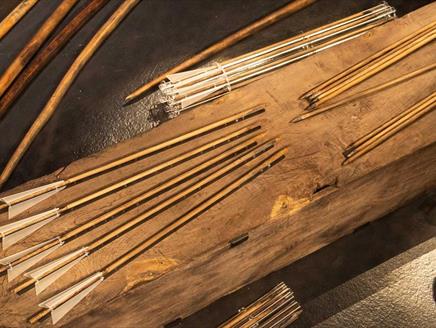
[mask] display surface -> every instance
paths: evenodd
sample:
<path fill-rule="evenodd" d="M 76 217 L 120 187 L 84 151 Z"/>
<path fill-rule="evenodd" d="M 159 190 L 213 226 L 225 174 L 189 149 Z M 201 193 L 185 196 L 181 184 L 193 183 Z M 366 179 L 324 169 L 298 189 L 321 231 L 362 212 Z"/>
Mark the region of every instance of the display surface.
<path fill-rule="evenodd" d="M 146 257 L 136 260 L 94 290 L 92 298 L 85 298 L 68 317 L 68 321 L 100 304 L 105 306 L 77 320 L 89 323 L 123 319 L 130 325 L 140 323 L 146 311 L 159 312 L 149 322 L 150 326 L 166 321 L 174 313 L 185 315 L 251 279 L 258 278 L 336 239 L 369 220 L 375 219 L 389 210 L 432 186 L 433 169 L 435 136 L 429 127 L 433 125 L 430 116 L 413 124 L 407 131 L 366 156 L 365 161 L 355 162 L 353 166 L 341 167 L 341 147 L 364 133 L 374 122 L 388 118 L 401 111 L 400 105 L 414 102 L 429 91 L 431 80 L 425 75 L 413 81 L 412 94 L 403 93 L 394 98 L 378 95 L 371 99 L 371 106 L 348 106 L 343 112 L 327 117 L 318 117 L 322 124 L 299 124 L 290 130 L 288 121 L 302 109 L 298 107 L 298 97 L 308 88 L 297 81 L 287 82 L 286 76 L 299 76 L 307 81 L 307 85 L 314 85 L 379 49 L 431 19 L 435 7 L 431 4 L 406 17 L 380 27 L 366 39 L 355 40 L 277 72 L 225 98 L 183 115 L 156 128 L 144 135 L 121 144 L 98 156 L 73 163 L 59 174 L 59 178 L 73 175 L 170 136 L 174 136 L 181 126 L 197 128 L 212 120 L 223 118 L 244 108 L 265 104 L 265 120 L 262 124 L 271 138 L 280 133 L 280 146 L 288 145 L 288 156 L 264 175 L 242 188 L 234 195 L 208 211 L 203 218 L 186 227 L 164 242 Z M 136 237 L 124 238 L 104 251 L 109 253 L 91 261 L 82 262 L 71 273 L 67 279 L 53 285 L 49 292 L 60 291 L 67 286 L 104 266 L 109 258 L 134 246 L 138 236 L 155 229 L 193 203 L 188 200 L 165 215 L 145 226 L 143 231 L 135 230 Z M 76 224 L 92 213 L 98 213 L 102 208 L 136 192 L 143 186 L 159 179 L 155 177 L 133 187 L 84 208 L 65 218 L 62 226 L 54 224 L 31 239 L 35 241 Z M 150 165 L 155 160 L 149 158 L 116 172 L 73 187 L 67 193 L 62 191 L 55 197 L 67 201 L 82 193 L 84 189 L 95 190 L 121 174 L 127 177 L 146 163 Z M 426 64 L 432 59 L 432 47 L 424 47 L 393 70 L 384 72 L 388 75 Z M 20 298 L 6 304 L 6 308 L 14 305 L 15 313 L 30 313 L 32 300 L 28 298 Z M 179 292 L 187 299 L 191 299 L 190 304 L 171 303 L 171 298 L 161 297 L 170 290 Z M 226 242 L 248 231 L 250 238 L 244 243 L 228 251 Z M 203 285 L 186 279 L 203 279 L 205 274 L 219 285 L 219 289 L 209 290 Z M 145 266 L 148 272 L 141 272 L 145 262 L 159 259 L 155 277 L 149 275 L 150 266 Z M 150 307 L 131 308 L 127 304 L 137 304 L 139 299 L 154 305 Z M 233 263 L 231 272 L 219 270 L 222 263 Z M 160 161 L 174 154 L 166 152 L 154 159 Z M 399 188 L 398 174 L 408 182 Z M 316 65 L 324 60 L 332 64 L 327 67 Z M 53 199 L 48 199 L 41 207 L 53 205 Z M 198 289 L 185 289 L 185 284 L 202 287 Z M 200 199 L 209 195 L 209 190 L 199 193 Z M 382 76 L 371 79 L 371 83 L 379 83 Z M 387 102 L 397 101 L 398 106 L 386 106 Z M 115 317 L 105 315 L 106 311 L 117 312 Z M 104 299 L 113 299 L 117 295 L 123 295 L 107 304 Z M 142 294 L 153 295 L 153 300 L 143 298 Z M 385 91 L 396 95 L 396 89 Z M 419 174 L 424 170 L 428 173 L 425 177 Z M 386 189 L 399 191 L 387 194 Z M 424 129 L 432 133 L 422 135 Z M 328 205 L 329 211 L 321 211 Z M 212 229 L 215 233 L 203 233 Z M 42 180 L 33 183 L 44 184 Z"/>
<path fill-rule="evenodd" d="M 174 122 L 166 122 L 148 133 L 118 145 L 107 151 L 71 164 L 64 169 L 10 191 L 7 195 L 41 186 L 81 175 L 139 150 L 196 128 L 200 128 L 212 121 L 219 121 L 245 108 L 265 108 L 261 120 L 254 125 L 244 125 L 247 130 L 262 126 L 260 134 L 264 140 L 275 140 L 267 148 L 276 147 L 281 150 L 256 171 L 251 171 L 241 156 L 229 164 L 222 163 L 221 169 L 212 174 L 201 172 L 204 176 L 196 176 L 199 192 L 186 199 L 183 183 L 175 191 L 177 206 L 166 213 L 159 212 L 158 218 L 123 235 L 109 222 L 63 248 L 67 255 L 79 245 L 85 245 L 99 235 L 120 237 L 104 247 L 100 256 L 78 262 L 66 276 L 38 290 L 45 301 L 39 305 L 49 309 L 32 316 L 31 323 L 52 312 L 53 321 L 96 320 L 110 322 L 111 318 L 103 314 L 110 308 L 129 325 L 137 325 L 147 311 L 159 312 L 147 323 L 151 326 L 164 323 L 176 313 L 184 316 L 231 290 L 287 264 L 331 242 L 366 222 L 375 219 L 434 186 L 434 154 L 435 135 L 430 127 L 434 125 L 433 98 L 433 74 L 423 74 L 401 85 L 401 94 L 397 86 L 360 99 L 345 106 L 341 112 L 330 113 L 296 125 L 288 122 L 303 108 L 297 97 L 312 87 L 430 22 L 434 9 L 433 4 L 375 30 L 331 51 L 274 73 L 224 98 L 199 108 L 203 113 L 187 112 Z M 144 168 L 171 161 L 177 153 L 171 147 L 160 153 L 62 190 L 56 186 L 57 194 L 25 210 L 2 230 L 4 248 L 11 246 L 4 255 L 9 255 L 85 223 L 90 218 L 139 194 L 150 184 L 158 186 L 163 178 L 158 174 L 140 182 Z M 355 86 L 357 92 L 370 89 L 384 81 L 431 64 L 434 45 L 425 40 L 424 46 L 416 47 L 404 58 Z M 341 154 L 349 144 L 354 145 L 369 132 L 369 136 L 390 136 L 363 156 L 345 166 L 341 166 Z M 21 325 L 31 306 L 32 300 L 24 296 L 11 302 L 7 292 L 4 297 L 6 313 L 17 313 L 17 317 L 8 315 L 6 324 Z M 163 297 L 170 287 L 177 291 L 186 283 L 199 287 L 179 292 L 191 301 L 185 304 L 163 304 L 171 299 Z M 75 211 L 64 211 L 61 225 L 50 215 L 34 219 L 32 213 L 42 213 L 47 208 L 57 209 L 58 201 Z M 213 135 L 207 135 L 177 149 L 182 154 L 216 142 Z M 170 168 L 175 177 L 186 169 L 202 166 L 201 158 L 194 158 L 179 166 Z M 155 288 L 153 308 L 129 306 Z M 137 219 L 145 208 L 142 204 L 131 212 L 121 215 L 126 227 Z M 206 277 L 222 288 L 213 292 L 192 280 L 205 281 Z M 26 217 L 38 223 L 50 220 L 43 229 L 28 230 Z M 201 181 L 208 183 L 215 180 L 217 172 L 225 172 L 225 176 L 210 188 L 204 189 Z M 26 230 L 28 239 L 5 242 L 8 237 Z M 251 184 L 239 184 L 242 172 L 246 172 Z M 165 201 L 164 194 L 146 206 L 156 206 Z M 121 189 L 107 187 L 108 181 L 119 181 Z M 219 149 L 212 149 L 209 155 L 214 159 L 222 155 Z M 18 281 L 17 292 L 27 288 L 27 282 Z M 117 285 L 117 280 L 127 275 L 128 282 Z M 232 244 L 241 236 L 247 236 L 242 244 Z M 380 122 L 392 122 L 392 126 L 385 124 L 370 132 Z M 9 205 L 7 198 L 3 193 L 3 210 Z M 157 265 L 141 264 L 144 257 Z M 201 213 L 203 220 L 191 221 Z M 236 131 L 228 126 L 222 132 Z M 77 288 L 77 293 L 67 287 L 73 285 Z M 182 222 L 173 220 L 181 214 Z M 105 197 L 93 199 L 102 192 Z M 105 284 L 96 284 L 104 278 Z M 131 278 L 129 272 L 139 276 Z M 86 297 L 93 290 L 92 297 Z"/>

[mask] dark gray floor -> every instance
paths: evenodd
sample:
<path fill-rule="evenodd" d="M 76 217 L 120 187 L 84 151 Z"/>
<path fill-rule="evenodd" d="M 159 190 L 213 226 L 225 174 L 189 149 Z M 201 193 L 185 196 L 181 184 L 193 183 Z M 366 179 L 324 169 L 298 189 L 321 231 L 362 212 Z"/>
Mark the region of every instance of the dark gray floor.
<path fill-rule="evenodd" d="M 154 117 L 150 117 L 148 97 L 127 107 L 122 107 L 124 97 L 144 81 L 259 17 L 284 4 L 289 0 L 223 0 L 219 1 L 193 0 L 143 0 L 112 35 L 86 66 L 60 105 L 56 113 L 32 146 L 12 177 L 6 189 L 51 172 L 77 159 L 91 154 L 149 129 Z M 435 203 L 436 196 L 430 193 L 384 219 L 369 225 L 314 254 L 244 289 L 217 302 L 183 322 L 183 327 L 209 327 L 224 320 L 238 308 L 248 303 L 280 281 L 285 281 L 293 288 L 303 305 L 313 302 L 324 293 L 365 271 L 435 235 L 435 211 L 430 210 Z M 44 105 L 64 73 L 86 42 L 122 0 L 111 0 L 104 10 L 94 17 L 33 83 L 16 103 L 8 115 L 0 124 L 0 168 L 4 165 L 25 131 Z M 220 54 L 217 58 L 230 57 L 251 50 L 353 13 L 379 3 L 374 0 L 319 0 L 316 4 L 263 31 Z M 60 1 L 56 0 L 45 0 L 40 2 L 0 44 L 0 72 L 4 70 L 40 24 Z M 401 15 L 432 1 L 428 0 L 390 0 Z M 0 5 L 0 17 L 4 17 L 20 0 L 1 0 Z M 81 0 L 73 13 L 87 1 Z"/>

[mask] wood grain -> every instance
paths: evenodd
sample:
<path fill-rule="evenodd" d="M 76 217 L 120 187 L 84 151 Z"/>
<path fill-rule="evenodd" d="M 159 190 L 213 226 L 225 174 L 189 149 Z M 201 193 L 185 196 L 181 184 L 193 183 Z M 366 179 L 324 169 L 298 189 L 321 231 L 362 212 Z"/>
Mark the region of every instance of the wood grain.
<path fill-rule="evenodd" d="M 297 98 L 310 88 L 432 21 L 436 13 L 435 3 L 376 29 L 369 34 L 275 72 L 216 101 L 187 112 L 138 137 L 122 143 L 94 156 L 77 161 L 53 174 L 20 186 L 15 191 L 73 175 L 120 156 L 251 107 L 264 104 L 266 110 L 262 124 L 269 138 L 280 136 L 279 147 L 287 145 L 289 149 L 287 158 L 267 172 L 226 199 L 106 280 L 58 324 L 70 327 L 118 327 L 158 327 L 179 317 L 185 317 L 217 299 L 294 261 L 350 233 L 359 226 L 383 216 L 424 191 L 436 187 L 436 113 L 431 113 L 408 127 L 357 161 L 341 167 L 343 149 L 350 143 L 433 92 L 434 80 L 430 74 L 424 74 L 413 80 L 345 105 L 339 109 L 297 124 L 288 124 L 289 120 L 302 112 L 305 104 Z M 217 190 L 241 172 L 237 170 L 219 184 L 208 187 L 89 257 L 41 294 L 40 300 L 30 293 L 20 299 L 7 290 L 21 280 L 10 284 L 2 280 L 0 295 L 0 325 L 8 327 L 26 327 L 26 318 L 38 311 L 38 302 L 49 297 L 106 265 L 142 240 Z M 61 221 L 50 224 L 7 252 L 11 254 L 68 229 L 140 193 L 169 176 L 201 162 L 205 158 L 199 158 L 171 170 L 168 174 L 155 176 L 68 214 Z M 121 178 L 193 148 L 217 137 L 211 134 L 75 186 L 38 205 L 35 211 L 78 198 L 85 191 L 90 192 Z M 430 44 L 349 91 L 354 93 L 434 62 L 435 44 Z M 54 253 L 47 261 L 73 250 L 114 227 L 110 222 L 75 240 L 64 249 L 62 254 Z M 128 220 L 163 199 L 164 195 L 138 207 L 117 219 L 117 224 Z M 248 232 L 249 240 L 229 250 L 228 241 Z M 229 132 L 241 127 L 229 126 L 219 133 Z M 149 265 L 164 258 L 162 267 Z M 46 321 L 38 326 L 50 326 L 50 321 Z"/>

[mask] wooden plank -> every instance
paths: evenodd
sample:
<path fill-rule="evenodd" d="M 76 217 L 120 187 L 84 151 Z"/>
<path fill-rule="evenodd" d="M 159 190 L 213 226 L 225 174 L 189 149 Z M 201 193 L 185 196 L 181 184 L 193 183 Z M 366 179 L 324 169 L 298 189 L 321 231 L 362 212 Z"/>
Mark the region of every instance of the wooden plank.
<path fill-rule="evenodd" d="M 377 29 L 368 35 L 278 71 L 217 101 L 186 113 L 141 136 L 115 146 L 100 154 L 75 162 L 53 174 L 19 187 L 16 191 L 61 177 L 66 177 L 144 147 L 253 106 L 264 103 L 267 110 L 262 117 L 262 124 L 268 132 L 268 137 L 280 136 L 280 146 L 288 145 L 290 150 L 287 159 L 237 192 L 108 279 L 70 313 L 59 324 L 100 326 L 147 327 L 155 327 L 181 316 L 185 316 L 240 287 L 288 264 L 351 232 L 359 226 L 383 215 L 436 184 L 436 150 L 435 113 L 431 113 L 353 164 L 343 167 L 341 153 L 345 146 L 377 125 L 410 106 L 428 94 L 434 86 L 434 73 L 424 75 L 414 80 L 304 122 L 291 125 L 287 122 L 299 113 L 305 105 L 296 99 L 307 89 L 361 59 L 432 21 L 436 11 L 436 4 L 431 4 Z M 220 183 L 205 189 L 103 249 L 81 263 L 42 294 L 40 299 L 45 299 L 98 269 L 173 218 L 206 197 L 241 172 L 237 171 Z M 58 222 L 51 224 L 5 253 L 10 254 L 45 239 L 88 219 L 163 179 L 155 176 L 71 213 Z M 77 198 L 84 190 L 91 191 L 217 137 L 216 133 L 207 136 L 68 189 L 37 207 L 42 209 Z M 38 299 L 31 293 L 19 297 L 11 294 L 4 278 L 0 296 L 0 325 L 11 327 L 25 327 L 25 319 L 37 310 Z M 363 89 L 433 62 L 436 47 L 433 43 L 351 91 Z M 157 198 L 67 245 L 62 254 L 74 249 L 159 201 Z M 230 250 L 226 242 L 248 231 L 250 236 L 247 242 Z M 165 173 L 166 178 L 205 159 L 199 158 Z M 230 127 L 219 133 L 235 130 L 249 122 Z M 218 150 L 207 154 L 212 157 Z"/>

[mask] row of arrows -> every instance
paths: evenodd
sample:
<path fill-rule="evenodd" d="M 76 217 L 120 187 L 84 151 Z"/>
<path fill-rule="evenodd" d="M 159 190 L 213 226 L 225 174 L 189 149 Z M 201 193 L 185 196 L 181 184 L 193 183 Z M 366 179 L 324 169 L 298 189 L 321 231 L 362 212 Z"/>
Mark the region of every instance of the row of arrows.
<path fill-rule="evenodd" d="M 179 173 L 169 177 L 147 190 L 57 236 L 0 260 L 1 266 L 0 273 L 7 273 L 9 282 L 24 273 L 24 279 L 12 289 L 17 294 L 22 294 L 34 287 L 38 295 L 76 265 L 134 229 L 210 185 L 218 182 L 235 170 L 247 165 L 261 156 L 263 157 L 232 181 L 172 221 L 168 223 L 113 261 L 80 282 L 40 304 L 44 309 L 31 318 L 29 322 L 36 322 L 51 314 L 54 323 L 61 319 L 65 314 L 104 280 L 144 252 L 160 242 L 259 175 L 283 159 L 287 152 L 286 148 L 273 151 L 277 143 L 276 139 L 264 140 L 265 135 L 260 122 L 254 122 L 152 166 L 140 172 L 80 197 L 67 204 L 56 207 L 0 227 L 3 249 L 7 248 L 50 222 L 61 219 L 63 215 L 98 198 L 112 194 L 119 190 L 151 176 L 157 174 L 222 147 L 227 147 L 223 151 Z M 159 143 L 79 174 L 30 190 L 2 198 L 4 211 L 8 208 L 10 215 L 16 215 L 60 191 L 83 181 L 100 175 L 148 156 L 161 152 L 235 124 L 241 124 L 264 113 L 264 107 L 257 107 L 243 111 L 181 135 Z M 79 237 L 109 222 L 116 221 L 121 215 L 158 196 L 174 189 L 185 183 L 184 187 L 171 194 L 126 222 L 120 224 L 67 254 L 34 268 L 37 263 Z M 194 182 L 189 182 L 198 176 L 202 177 Z"/>

